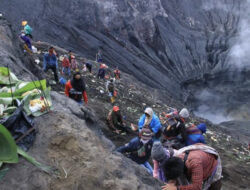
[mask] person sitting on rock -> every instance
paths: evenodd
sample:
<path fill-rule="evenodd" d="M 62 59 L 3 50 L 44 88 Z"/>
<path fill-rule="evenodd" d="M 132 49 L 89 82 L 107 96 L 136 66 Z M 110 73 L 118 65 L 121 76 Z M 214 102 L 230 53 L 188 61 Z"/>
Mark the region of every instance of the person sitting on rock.
<path fill-rule="evenodd" d="M 188 121 L 189 117 L 189 113 L 187 109 L 185 108 L 184 108 L 179 112 L 178 116 L 177 114 L 171 115 L 168 119 L 163 125 L 162 132 L 162 139 L 161 139 L 165 146 L 169 148 L 179 149 L 183 147 L 187 141 L 188 139 L 186 130 L 185 121 Z M 180 135 L 181 137 L 178 136 Z"/>
<path fill-rule="evenodd" d="M 32 32 L 32 28 L 29 26 L 27 21 L 22 21 L 22 26 L 24 27 L 23 31 L 24 30 L 26 36 L 30 37 L 32 39 L 33 38 L 31 34 Z"/>
<path fill-rule="evenodd" d="M 118 134 L 127 135 L 125 134 L 130 132 L 128 130 L 125 126 L 125 122 L 123 121 L 123 117 L 121 113 L 120 108 L 118 106 L 114 106 L 112 110 L 109 113 L 107 117 L 107 123 L 110 129 L 116 133 Z"/>
<path fill-rule="evenodd" d="M 214 149 L 208 146 L 201 144 L 194 144 L 196 145 L 191 145 L 178 150 L 175 154 L 176 157 L 168 158 L 164 163 L 164 172 L 165 176 L 168 180 L 168 184 L 167 184 L 161 189 L 166 190 L 220 190 L 222 185 L 221 181 L 222 175 L 222 170 L 221 161 L 218 152 Z M 181 185 L 177 183 L 177 179 L 184 175 L 188 178 L 189 183 L 185 185 Z"/>
<path fill-rule="evenodd" d="M 150 129 L 154 134 L 154 140 L 158 139 L 160 137 L 160 133 L 161 125 L 160 121 L 157 115 L 154 113 L 152 108 L 146 108 L 144 113 L 140 118 L 138 123 L 139 131 L 140 131 L 145 127 L 149 127 Z"/>
<path fill-rule="evenodd" d="M 187 136 L 186 146 L 198 143 L 201 143 L 206 144 L 205 137 L 203 135 L 206 131 L 206 124 L 202 123 L 197 126 L 196 126 L 193 124 L 186 128 Z"/>
<path fill-rule="evenodd" d="M 44 55 L 43 64 L 43 68 L 44 72 L 47 72 L 50 68 L 53 71 L 54 75 L 55 81 L 58 82 L 58 61 L 56 55 L 54 53 L 54 49 L 55 48 L 51 47 L 49 48 L 49 52 Z"/>
<path fill-rule="evenodd" d="M 153 173 L 153 177 L 158 179 L 164 182 L 167 182 L 167 179 L 165 177 L 163 167 L 164 162 L 168 159 L 174 155 L 174 149 L 168 149 L 164 147 L 160 141 L 156 141 L 158 142 L 154 142 L 152 149 L 151 154 L 153 160 L 154 168 Z"/>
<path fill-rule="evenodd" d="M 28 36 L 26 36 L 24 31 L 21 31 L 21 33 L 20 37 L 24 42 L 25 43 L 24 46 L 24 50 L 31 54 L 32 52 L 32 46 L 31 41 Z"/>
<path fill-rule="evenodd" d="M 120 69 L 119 71 L 118 66 L 114 71 L 114 73 L 115 79 L 119 80 L 121 78 Z"/>
<path fill-rule="evenodd" d="M 73 79 L 68 81 L 65 86 L 65 95 L 74 100 L 80 104 L 84 103 L 83 102 L 82 99 L 84 99 L 84 101 L 87 105 L 88 99 L 86 91 L 85 84 L 81 75 L 79 72 L 77 72 L 73 75 Z"/>
<path fill-rule="evenodd" d="M 71 71 L 70 67 L 70 63 L 67 55 L 65 55 L 63 60 L 62 63 L 62 73 L 66 75 L 70 76 Z"/>
<path fill-rule="evenodd" d="M 152 175 L 153 175 L 153 170 L 151 166 L 148 161 L 151 155 L 151 151 L 153 143 L 152 137 L 153 135 L 152 131 L 148 128 L 143 128 L 139 134 L 139 137 L 136 137 L 134 138 L 127 144 L 118 148 L 117 151 L 121 153 L 127 153 L 128 157 L 145 168 L 146 168 L 148 172 Z"/>

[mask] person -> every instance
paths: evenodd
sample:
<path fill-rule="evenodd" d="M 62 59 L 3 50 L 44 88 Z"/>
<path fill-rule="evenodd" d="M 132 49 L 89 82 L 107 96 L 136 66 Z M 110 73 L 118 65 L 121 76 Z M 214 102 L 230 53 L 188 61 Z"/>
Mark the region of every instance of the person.
<path fill-rule="evenodd" d="M 49 48 L 49 52 L 44 55 L 43 62 L 43 68 L 44 72 L 47 72 L 50 68 L 53 71 L 54 75 L 55 81 L 58 82 L 58 76 L 57 72 L 58 66 L 58 61 L 56 55 L 54 53 L 54 49 L 55 48 L 51 47 Z"/>
<path fill-rule="evenodd" d="M 86 91 L 85 84 L 82 77 L 81 76 L 80 72 L 75 72 L 73 76 L 73 79 L 68 81 L 65 86 L 65 95 L 74 100 L 80 104 L 82 104 L 82 98 L 83 98 L 85 103 L 87 104 L 88 103 L 88 99 Z"/>
<path fill-rule="evenodd" d="M 25 36 L 25 32 L 23 31 L 22 30 L 20 37 L 24 42 L 25 43 L 24 46 L 24 50 L 25 50 L 29 53 L 31 54 L 32 52 L 32 46 L 31 41 L 28 36 Z"/>
<path fill-rule="evenodd" d="M 187 141 L 187 134 L 186 130 L 185 121 L 188 121 L 189 119 L 189 113 L 187 109 L 185 108 L 184 108 L 177 114 L 171 114 L 171 116 L 169 116 L 167 121 L 163 124 L 162 133 L 162 141 L 166 147 L 177 149 L 179 149 L 183 147 Z M 181 135 L 181 138 L 179 138 L 179 135 Z"/>
<path fill-rule="evenodd" d="M 157 140 L 160 136 L 159 132 L 160 134 L 161 125 L 160 121 L 157 115 L 154 113 L 152 108 L 149 107 L 145 109 L 144 113 L 140 118 L 138 123 L 139 131 L 140 131 L 145 127 L 149 127 L 154 134 L 154 140 Z"/>
<path fill-rule="evenodd" d="M 98 63 L 103 62 L 102 55 L 102 51 L 100 50 L 98 50 L 98 53 L 96 55 L 96 60 Z"/>
<path fill-rule="evenodd" d="M 174 149 L 168 149 L 164 147 L 160 141 L 156 141 L 158 142 L 154 142 L 152 149 L 151 154 L 153 161 L 153 177 L 160 180 L 164 182 L 167 182 L 167 178 L 166 180 L 163 169 L 163 165 L 165 161 L 174 155 Z"/>
<path fill-rule="evenodd" d="M 221 182 L 222 174 L 222 170 L 221 161 L 218 152 L 213 148 L 206 145 L 200 144 L 191 145 L 178 150 L 174 157 L 167 159 L 164 164 L 164 171 L 165 177 L 169 180 L 167 184 L 163 186 L 163 190 L 205 190 L 220 190 L 222 185 Z M 190 184 L 183 185 L 178 185 L 177 180 L 182 174 L 186 176 Z"/>
<path fill-rule="evenodd" d="M 92 64 L 88 62 L 85 64 L 87 69 L 88 69 L 89 73 L 92 73 Z"/>
<path fill-rule="evenodd" d="M 117 95 L 116 93 L 117 93 L 115 89 L 114 82 L 113 78 L 112 80 L 111 78 L 110 80 L 107 84 L 107 89 L 109 94 L 110 100 L 112 104 L 114 103 Z"/>
<path fill-rule="evenodd" d="M 121 78 L 120 69 L 119 71 L 118 66 L 114 71 L 114 73 L 115 79 L 119 80 Z"/>
<path fill-rule="evenodd" d="M 104 79 L 106 71 L 106 69 L 105 71 L 106 67 L 105 64 L 100 64 L 99 70 L 97 76 L 99 79 Z"/>
<path fill-rule="evenodd" d="M 68 53 L 68 58 L 71 65 L 71 61 L 73 54 L 71 50 L 70 49 Z"/>
<path fill-rule="evenodd" d="M 206 131 L 206 124 L 204 123 L 202 123 L 197 126 L 193 125 L 190 125 L 190 126 L 186 128 L 187 136 L 186 146 L 193 145 L 191 144 L 201 143 L 206 144 L 205 137 L 203 135 Z"/>
<path fill-rule="evenodd" d="M 140 133 L 139 136 L 134 138 L 127 144 L 118 148 L 117 151 L 121 153 L 127 153 L 129 158 L 138 164 L 139 164 L 144 167 L 148 171 L 150 175 L 153 175 L 153 170 L 151 166 L 148 161 L 151 155 L 151 151 L 153 143 L 152 137 L 153 135 L 152 131 L 148 128 L 143 128 Z"/>
<path fill-rule="evenodd" d="M 67 55 L 64 55 L 64 58 L 62 62 L 62 73 L 66 75 L 70 76 L 71 71 L 70 67 L 70 63 Z"/>
<path fill-rule="evenodd" d="M 84 74 L 87 70 L 86 64 L 83 64 L 82 72 L 83 70 Z"/>
<path fill-rule="evenodd" d="M 71 58 L 71 63 L 70 61 L 71 67 L 71 68 L 73 71 L 77 71 L 78 69 L 78 64 L 74 55 L 72 55 Z"/>
<path fill-rule="evenodd" d="M 27 21 L 22 21 L 22 25 L 24 28 L 25 35 L 31 38 L 32 39 L 33 38 L 31 34 L 32 32 L 32 28 L 29 26 Z"/>
<path fill-rule="evenodd" d="M 128 130 L 125 126 L 125 122 L 123 121 L 123 117 L 120 111 L 120 110 L 119 106 L 114 106 L 112 110 L 109 113 L 107 117 L 107 123 L 110 129 L 116 133 L 118 134 L 127 135 L 125 134 L 130 132 Z"/>

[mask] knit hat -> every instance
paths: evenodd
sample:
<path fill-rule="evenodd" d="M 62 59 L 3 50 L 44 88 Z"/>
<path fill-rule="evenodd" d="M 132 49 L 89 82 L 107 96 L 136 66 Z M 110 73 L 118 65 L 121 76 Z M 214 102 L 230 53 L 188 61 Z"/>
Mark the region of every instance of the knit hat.
<path fill-rule="evenodd" d="M 184 118 L 188 118 L 189 116 L 189 110 L 188 112 L 187 108 L 183 108 L 179 113 L 180 117 Z"/>
<path fill-rule="evenodd" d="M 153 159 L 157 161 L 162 161 L 167 157 L 169 157 L 168 151 L 164 149 L 164 148 L 161 143 L 162 142 L 155 142 L 153 145 L 151 153 Z"/>
<path fill-rule="evenodd" d="M 114 106 L 113 109 L 114 112 L 116 112 L 120 110 L 118 106 Z"/>
<path fill-rule="evenodd" d="M 143 128 L 140 133 L 140 135 L 141 139 L 145 140 L 149 140 L 152 139 L 153 134 L 151 130 L 148 128 Z"/>

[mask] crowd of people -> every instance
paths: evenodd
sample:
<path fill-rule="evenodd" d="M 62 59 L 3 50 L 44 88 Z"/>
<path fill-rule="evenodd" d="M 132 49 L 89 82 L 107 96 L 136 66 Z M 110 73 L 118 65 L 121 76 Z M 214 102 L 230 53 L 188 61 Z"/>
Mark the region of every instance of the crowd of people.
<path fill-rule="evenodd" d="M 117 148 L 117 151 L 126 155 L 135 162 L 146 168 L 150 175 L 165 183 L 165 185 L 161 188 L 164 190 L 206 190 L 217 190 L 221 189 L 221 183 L 222 173 L 220 157 L 217 151 L 205 144 L 205 138 L 203 135 L 206 131 L 206 125 L 202 123 L 196 126 L 190 122 L 190 118 L 188 110 L 184 108 L 179 112 L 175 111 L 165 115 L 166 122 L 161 122 L 158 117 L 151 108 L 146 108 L 144 113 L 139 120 L 138 125 L 138 137 L 134 138 L 125 145 Z M 153 168 L 150 163 L 150 158 L 152 158 Z M 115 123 L 112 124 L 116 127 Z"/>
<path fill-rule="evenodd" d="M 116 151 L 125 155 L 132 160 L 146 169 L 150 175 L 165 183 L 162 189 L 167 190 L 220 190 L 221 186 L 222 170 L 220 157 L 217 151 L 206 144 L 205 138 L 203 134 L 206 133 L 206 125 L 202 123 L 198 125 L 191 123 L 190 115 L 188 109 L 184 108 L 178 112 L 175 108 L 169 113 L 161 113 L 161 120 L 153 109 L 148 107 L 141 116 L 136 127 L 132 125 L 132 129 L 137 135 L 126 144 L 116 149 Z M 61 75 L 67 77 L 68 81 L 64 80 L 63 85 L 65 85 L 65 95 L 80 104 L 89 103 L 84 80 L 79 69 L 79 65 L 72 51 L 69 51 L 67 55 L 64 55 L 61 64 Z M 125 124 L 122 113 L 119 106 L 115 104 L 117 97 L 117 91 L 115 87 L 115 80 L 120 80 L 121 73 L 118 67 L 113 72 L 114 78 L 108 79 L 106 83 L 106 90 L 111 102 L 112 108 L 106 117 L 107 125 L 115 135 L 126 135 L 132 130 Z M 53 70 L 55 82 L 59 83 L 58 69 L 59 67 L 58 56 L 54 48 L 50 47 L 43 57 L 43 71 L 46 72 L 49 70 Z M 24 43 L 24 50 L 29 53 L 32 53 L 32 29 L 26 20 L 22 22 L 23 29 L 20 36 Z M 96 63 L 100 65 L 97 74 L 97 78 L 101 80 L 105 80 L 107 66 L 104 62 L 102 51 L 98 50 L 96 57 Z M 92 74 L 92 63 L 87 62 L 83 64 L 83 72 L 87 71 Z"/>

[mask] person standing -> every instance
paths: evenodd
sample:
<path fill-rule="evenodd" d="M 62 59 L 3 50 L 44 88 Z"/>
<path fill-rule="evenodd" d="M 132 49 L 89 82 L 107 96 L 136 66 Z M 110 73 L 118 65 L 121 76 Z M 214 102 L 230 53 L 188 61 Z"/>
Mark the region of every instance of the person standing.
<path fill-rule="evenodd" d="M 43 62 L 43 68 L 44 72 L 47 72 L 50 68 L 53 71 L 54 75 L 55 81 L 58 82 L 58 61 L 56 55 L 54 53 L 54 49 L 55 48 L 51 47 L 49 48 L 49 52 L 44 55 Z"/>
<path fill-rule="evenodd" d="M 62 73 L 66 75 L 66 76 L 70 76 L 71 71 L 70 67 L 70 63 L 67 55 L 64 55 L 64 58 L 62 62 Z"/>
<path fill-rule="evenodd" d="M 100 50 L 98 50 L 98 53 L 96 55 L 96 60 L 98 63 L 103 62 L 102 55 L 102 51 Z"/>

